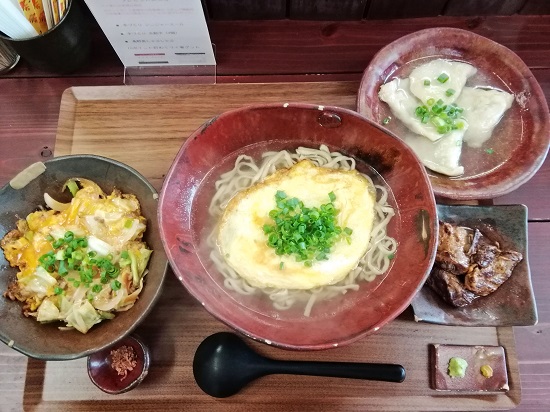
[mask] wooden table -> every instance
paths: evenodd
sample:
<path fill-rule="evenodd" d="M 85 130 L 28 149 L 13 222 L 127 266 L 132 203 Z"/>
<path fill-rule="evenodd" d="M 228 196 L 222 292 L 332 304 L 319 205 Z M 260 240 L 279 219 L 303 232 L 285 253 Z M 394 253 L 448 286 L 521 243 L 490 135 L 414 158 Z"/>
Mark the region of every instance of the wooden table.
<path fill-rule="evenodd" d="M 217 83 L 244 83 L 358 81 L 362 72 L 376 51 L 389 42 L 408 33 L 428 27 L 449 26 L 468 29 L 502 43 L 517 53 L 532 70 L 548 98 L 550 94 L 550 16 L 511 16 L 507 17 L 466 18 L 450 17 L 360 22 L 309 22 L 301 21 L 209 22 L 212 40 L 216 45 L 218 68 Z M 93 65 L 70 76 L 60 77 L 36 71 L 22 64 L 0 80 L 0 184 L 7 182 L 12 175 L 30 163 L 53 156 L 62 93 L 69 87 L 121 85 L 123 68 L 98 28 L 94 32 Z M 517 411 L 550 411 L 550 284 L 550 277 L 546 276 L 550 261 L 547 245 L 550 238 L 550 163 L 548 159 L 537 174 L 525 185 L 513 192 L 494 200 L 495 204 L 523 203 L 529 207 L 529 256 L 540 320 L 537 326 L 514 328 L 522 387 L 522 401 Z M 0 348 L 0 411 L 21 410 L 27 362 L 26 358 L 2 344 Z"/>

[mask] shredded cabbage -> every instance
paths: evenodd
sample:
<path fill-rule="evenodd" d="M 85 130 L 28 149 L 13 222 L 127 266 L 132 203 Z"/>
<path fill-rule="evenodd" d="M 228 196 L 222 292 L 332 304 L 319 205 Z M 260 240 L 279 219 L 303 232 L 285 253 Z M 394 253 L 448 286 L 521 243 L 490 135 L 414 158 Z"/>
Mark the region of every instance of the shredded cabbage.
<path fill-rule="evenodd" d="M 115 318 L 116 312 L 129 310 L 138 298 L 143 286 L 149 260 L 152 252 L 142 239 L 146 228 L 146 219 L 141 214 L 139 201 L 134 195 L 122 193 L 116 189 L 108 196 L 94 181 L 74 178 L 68 181 L 63 189 L 70 188 L 73 198 L 70 203 L 61 204 L 45 193 L 46 204 L 57 210 L 39 210 L 18 221 L 15 235 L 5 238 L 2 246 L 7 259 L 12 266 L 18 266 L 20 270 L 14 287 L 10 289 L 10 296 L 24 303 L 24 314 L 35 317 L 40 322 L 62 321 L 67 325 L 59 329 L 75 329 L 84 333 L 102 320 Z"/>

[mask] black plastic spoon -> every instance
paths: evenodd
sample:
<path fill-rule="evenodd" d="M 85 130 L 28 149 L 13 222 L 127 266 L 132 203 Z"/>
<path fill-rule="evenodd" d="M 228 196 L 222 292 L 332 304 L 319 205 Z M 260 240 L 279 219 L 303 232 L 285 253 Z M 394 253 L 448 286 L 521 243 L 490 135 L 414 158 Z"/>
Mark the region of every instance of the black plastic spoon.
<path fill-rule="evenodd" d="M 206 393 L 214 397 L 222 398 L 234 395 L 250 382 L 260 377 L 271 374 L 288 374 L 339 377 L 394 382 L 402 382 L 405 378 L 405 370 L 402 365 L 391 364 L 296 361 L 285 361 L 269 359 L 256 353 L 238 336 L 229 332 L 220 332 L 207 337 L 198 347 L 194 357 L 193 366 L 194 377 L 199 387 Z"/>

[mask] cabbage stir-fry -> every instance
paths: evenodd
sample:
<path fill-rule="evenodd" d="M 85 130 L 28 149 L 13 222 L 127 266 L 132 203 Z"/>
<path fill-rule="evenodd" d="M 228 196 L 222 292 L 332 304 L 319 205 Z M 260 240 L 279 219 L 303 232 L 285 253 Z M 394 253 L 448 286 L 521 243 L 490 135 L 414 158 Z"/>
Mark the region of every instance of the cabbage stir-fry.
<path fill-rule="evenodd" d="M 4 295 L 12 299 L 24 302 L 23 312 L 27 316 L 33 316 L 40 322 L 64 321 L 67 325 L 61 329 L 75 328 L 84 334 L 94 325 L 105 319 L 113 319 L 115 312 L 126 311 L 132 307 L 141 291 L 148 261 L 152 251 L 148 249 L 142 238 L 146 228 L 146 219 L 141 214 L 139 201 L 133 194 L 123 194 L 116 189 L 107 196 L 96 183 L 85 179 L 71 179 L 65 185 L 71 192 L 73 197 L 70 203 L 59 203 L 46 193 L 43 198 L 50 209 L 33 212 L 17 222 L 17 229 L 8 233 L 1 242 L 6 258 L 11 265 L 20 269 L 16 280 Z"/>

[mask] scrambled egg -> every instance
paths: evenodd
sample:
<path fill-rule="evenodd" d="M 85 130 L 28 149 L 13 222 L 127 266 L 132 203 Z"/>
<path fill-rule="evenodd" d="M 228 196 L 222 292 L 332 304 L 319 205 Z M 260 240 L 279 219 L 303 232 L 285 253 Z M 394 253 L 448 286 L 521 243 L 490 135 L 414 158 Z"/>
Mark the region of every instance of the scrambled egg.
<path fill-rule="evenodd" d="M 112 312 L 127 310 L 132 306 L 141 291 L 147 263 L 151 252 L 142 240 L 146 227 L 146 219 L 141 215 L 139 202 L 134 195 L 121 193 L 116 190 L 107 196 L 96 183 L 83 179 L 72 179 L 75 191 L 71 204 L 59 204 L 45 193 L 45 200 L 58 210 L 40 210 L 32 213 L 17 222 L 17 229 L 10 232 L 2 239 L 1 245 L 9 265 L 20 268 L 16 280 L 6 293 L 6 297 L 24 302 L 24 315 L 36 317 L 39 322 L 61 321 L 85 334 L 94 324 L 114 316 Z"/>
<path fill-rule="evenodd" d="M 356 267 L 368 248 L 374 217 L 375 189 L 370 182 L 357 171 L 345 171 L 315 166 L 310 160 L 302 160 L 290 168 L 279 170 L 260 182 L 234 196 L 228 204 L 221 219 L 217 239 L 219 250 L 229 266 L 253 286 L 262 288 L 311 289 L 316 287 L 334 284 L 341 280 Z M 344 238 L 335 243 L 326 260 L 314 261 L 310 268 L 290 256 L 277 256 L 273 248 L 268 246 L 263 228 L 264 224 L 273 224 L 268 214 L 275 206 L 275 195 L 279 191 L 283 191 L 290 197 L 296 197 L 302 201 L 306 207 L 319 207 L 327 202 L 328 194 L 333 192 L 335 196 L 334 206 L 338 209 L 337 222 L 342 228 L 347 227 L 353 230 L 349 244 Z"/>

